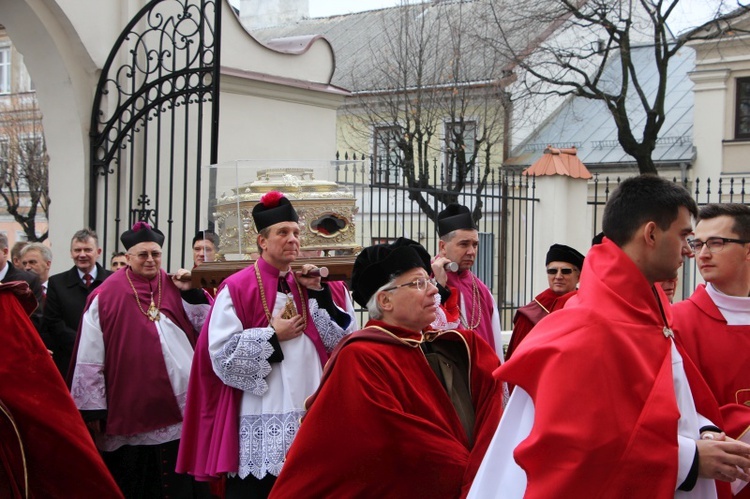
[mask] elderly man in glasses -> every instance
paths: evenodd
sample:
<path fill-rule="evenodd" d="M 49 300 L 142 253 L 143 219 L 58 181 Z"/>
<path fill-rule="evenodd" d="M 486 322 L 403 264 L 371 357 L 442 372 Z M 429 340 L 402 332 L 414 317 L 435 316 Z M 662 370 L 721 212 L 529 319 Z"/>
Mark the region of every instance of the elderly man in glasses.
<path fill-rule="evenodd" d="M 690 298 L 672 306 L 675 332 L 682 341 L 689 355 L 701 372 L 721 407 L 725 431 L 728 436 L 750 442 L 747 431 L 750 426 L 750 344 L 750 207 L 742 204 L 709 204 L 700 209 L 693 239 L 689 241 L 700 272 L 706 284 L 700 284 Z M 750 498 L 750 487 L 743 487 L 747 483 L 738 481 L 734 485 L 735 489 L 744 488 L 735 497 Z"/>
<path fill-rule="evenodd" d="M 553 312 L 562 308 L 567 301 L 575 294 L 584 260 L 584 256 L 572 247 L 560 244 L 554 244 L 549 248 L 546 258 L 546 271 L 549 284 L 549 288 L 536 296 L 532 302 L 518 309 L 514 318 L 514 324 L 512 336 L 505 357 L 506 361 L 512 354 L 521 342 L 541 319 Z"/>
<path fill-rule="evenodd" d="M 371 246 L 360 253 L 355 261 L 352 279 L 354 299 L 369 310 L 370 319 L 364 329 L 353 333 L 339 344 L 328 363 L 318 390 L 308 401 L 306 414 L 271 496 L 280 498 L 301 497 L 457 497 L 472 479 L 501 415 L 502 385 L 491 376 L 500 361 L 490 346 L 471 330 L 436 331 L 429 328 L 439 308 L 438 289 L 429 277 L 430 257 L 422 245 L 401 237 L 396 243 Z"/>
<path fill-rule="evenodd" d="M 175 473 L 175 466 L 182 429 L 184 407 L 194 347 L 202 316 L 182 299 L 181 292 L 191 284 L 178 281 L 178 276 L 186 271 L 181 269 L 173 279 L 161 268 L 164 235 L 144 222 L 139 222 L 119 237 L 127 251 L 128 267 L 113 274 L 91 292 L 87 301 L 72 356 L 74 361 L 71 371 L 71 395 L 91 431 L 106 464 L 126 498 L 157 497 L 208 497 L 208 486 L 194 482 L 192 477 Z"/>

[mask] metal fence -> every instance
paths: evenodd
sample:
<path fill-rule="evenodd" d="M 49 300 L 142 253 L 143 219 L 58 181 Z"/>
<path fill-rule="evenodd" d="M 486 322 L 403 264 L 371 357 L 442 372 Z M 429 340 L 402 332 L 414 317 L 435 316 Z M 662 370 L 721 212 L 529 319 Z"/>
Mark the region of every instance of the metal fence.
<path fill-rule="evenodd" d="M 336 168 L 336 182 L 355 193 L 359 209 L 356 221 L 360 246 L 392 241 L 402 236 L 418 241 L 433 255 L 437 254 L 439 240 L 434 222 L 415 200 L 420 193 L 435 214 L 442 209 L 441 196 L 456 194 L 456 201 L 473 209 L 481 202 L 481 217 L 478 221 L 481 245 L 474 270 L 490 288 L 497 302 L 503 327 L 510 330 L 515 310 L 530 301 L 538 290 L 530 289 L 534 276 L 534 239 L 537 230 L 543 230 L 534 217 L 537 204 L 535 179 L 510 171 L 492 172 L 481 192 L 477 193 L 476 175 L 470 173 L 466 187 L 459 192 L 452 191 L 443 174 L 444 166 L 434 162 L 422 187 L 409 187 L 399 180 L 393 169 L 376 164 L 371 157 L 344 156 Z M 687 180 L 674 178 L 691 192 L 699 206 L 717 202 L 750 203 L 750 194 L 747 189 L 750 179 L 739 177 L 723 177 L 718 180 L 704 179 Z M 595 175 L 589 183 L 588 205 L 592 207 L 591 238 L 601 231 L 601 217 L 609 194 L 625 177 Z M 675 300 L 689 296 L 701 280 L 694 259 L 685 259 Z"/>
<path fill-rule="evenodd" d="M 490 288 L 497 302 L 503 325 L 509 328 L 515 308 L 528 302 L 532 297 L 525 284 L 530 278 L 530 265 L 533 260 L 534 206 L 538 199 L 534 198 L 535 181 L 517 173 L 491 171 L 485 184 L 480 184 L 475 170 L 471 172 L 463 189 L 456 191 L 452 182 L 446 180 L 444 165 L 434 162 L 428 172 L 423 172 L 421 187 L 410 187 L 393 173 L 393 169 L 376 163 L 369 157 L 343 155 L 336 164 L 336 183 L 350 189 L 356 197 L 359 209 L 356 220 L 360 245 L 364 247 L 377 243 L 390 242 L 402 236 L 418 241 L 433 255 L 437 254 L 439 239 L 434 221 L 426 212 L 431 210 L 433 215 L 445 208 L 440 199 L 451 198 L 473 210 L 478 206 L 481 215 L 477 222 L 481 243 L 474 270 Z"/>

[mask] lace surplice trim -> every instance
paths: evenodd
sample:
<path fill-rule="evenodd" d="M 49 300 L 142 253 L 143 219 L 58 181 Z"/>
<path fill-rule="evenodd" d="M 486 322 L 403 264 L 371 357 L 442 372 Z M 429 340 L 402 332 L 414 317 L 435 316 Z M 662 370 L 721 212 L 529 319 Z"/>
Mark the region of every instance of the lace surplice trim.
<path fill-rule="evenodd" d="M 95 439 L 97 447 L 101 450 L 106 451 L 113 451 L 124 445 L 138 446 L 143 445 L 155 445 L 178 440 L 181 436 L 182 426 L 182 422 L 180 422 L 169 426 L 143 433 L 131 435 L 110 435 L 98 434 Z M 175 396 L 181 413 L 184 414 L 187 392 Z"/>
<path fill-rule="evenodd" d="M 448 321 L 447 315 L 445 311 L 441 306 L 441 299 L 439 294 L 435 294 L 434 298 L 436 306 L 436 318 L 431 324 L 434 329 L 439 330 L 457 329 L 460 325 L 460 315 L 457 320 L 453 321 Z"/>
<path fill-rule="evenodd" d="M 320 308 L 316 300 L 310 299 L 309 304 L 310 314 L 318 331 L 322 342 L 328 353 L 331 353 L 338 343 L 349 331 L 343 329 L 333 320 L 325 309 Z M 351 325 L 355 322 L 352 320 Z"/>
<path fill-rule="evenodd" d="M 212 306 L 208 304 L 191 304 L 182 299 L 183 308 L 190 322 L 196 332 L 200 332 L 208 316 L 208 314 Z"/>
<path fill-rule="evenodd" d="M 240 455 L 239 460 L 239 476 L 243 479 L 252 474 L 256 478 L 261 479 L 267 474 L 278 476 L 281 470 L 286 455 L 299 428 L 299 423 L 304 411 L 299 409 L 290 412 L 279 414 L 245 415 L 240 417 L 239 440 Z"/>
<path fill-rule="evenodd" d="M 271 366 L 267 359 L 273 354 L 274 350 L 269 341 L 274 332 L 269 328 L 250 328 L 239 334 L 234 335 L 223 347 L 214 360 L 214 365 L 221 379 L 228 385 L 250 393 L 254 395 L 261 396 L 267 392 L 268 386 L 265 379 L 271 371 Z"/>
<path fill-rule="evenodd" d="M 78 363 L 75 367 L 75 371 L 71 386 L 71 394 L 74 401 L 79 410 L 98 410 L 107 409 L 105 382 L 103 371 L 103 365 L 99 364 L 92 364 Z"/>

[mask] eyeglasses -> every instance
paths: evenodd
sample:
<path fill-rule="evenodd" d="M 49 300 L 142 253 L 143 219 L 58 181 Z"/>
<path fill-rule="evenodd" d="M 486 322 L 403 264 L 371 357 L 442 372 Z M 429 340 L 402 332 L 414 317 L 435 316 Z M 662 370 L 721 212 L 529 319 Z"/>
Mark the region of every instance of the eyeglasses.
<path fill-rule="evenodd" d="M 721 251 L 726 243 L 732 243 L 743 244 L 750 243 L 750 241 L 737 239 L 718 237 L 709 237 L 705 242 L 698 239 L 692 239 L 688 240 L 688 244 L 695 253 L 700 253 L 705 245 L 708 249 L 709 253 L 717 253 Z"/>
<path fill-rule="evenodd" d="M 411 282 L 383 289 L 382 291 L 391 291 L 403 287 L 415 287 L 419 291 L 423 291 L 427 289 L 427 285 L 430 284 L 436 287 L 437 286 L 435 278 L 420 278 Z"/>
<path fill-rule="evenodd" d="M 560 272 L 564 275 L 569 275 L 573 273 L 574 269 L 572 268 L 547 268 L 545 272 L 549 275 L 555 275 L 559 272 Z"/>
<path fill-rule="evenodd" d="M 148 259 L 149 255 L 150 256 L 155 260 L 161 258 L 162 254 L 162 252 L 158 251 L 147 252 L 143 251 L 145 252 L 140 252 L 136 254 L 130 254 L 133 256 L 139 259 L 144 261 Z"/>

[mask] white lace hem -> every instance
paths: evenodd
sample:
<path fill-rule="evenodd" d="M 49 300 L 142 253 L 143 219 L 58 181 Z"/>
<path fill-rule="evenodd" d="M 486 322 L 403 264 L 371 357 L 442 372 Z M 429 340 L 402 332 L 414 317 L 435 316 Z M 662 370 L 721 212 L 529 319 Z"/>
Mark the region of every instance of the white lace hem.
<path fill-rule="evenodd" d="M 296 410 L 280 414 L 244 415 L 240 417 L 239 440 L 240 459 L 239 466 L 239 476 L 243 479 L 252 474 L 256 478 L 261 479 L 268 474 L 278 476 L 282 468 L 287 453 L 299 428 L 300 420 L 305 411 Z"/>

